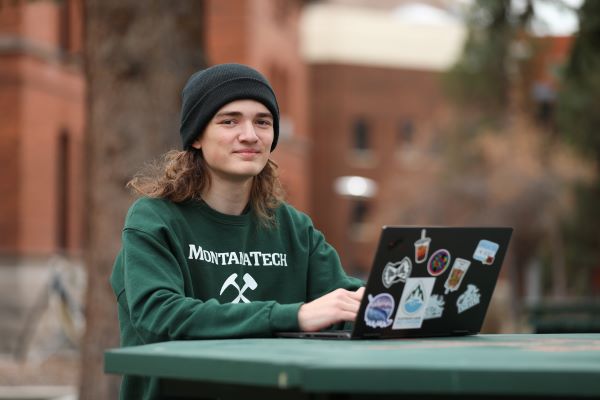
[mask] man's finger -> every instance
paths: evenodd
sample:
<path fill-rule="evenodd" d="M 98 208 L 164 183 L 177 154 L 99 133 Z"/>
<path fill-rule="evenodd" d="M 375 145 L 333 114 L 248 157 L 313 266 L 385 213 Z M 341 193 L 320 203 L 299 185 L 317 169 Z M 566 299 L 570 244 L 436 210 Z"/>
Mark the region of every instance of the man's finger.
<path fill-rule="evenodd" d="M 361 303 L 359 300 L 348 297 L 342 304 L 343 304 L 343 310 L 345 311 L 349 311 L 358 312 Z"/>
<path fill-rule="evenodd" d="M 340 316 L 341 321 L 347 321 L 351 322 L 355 321 L 357 313 L 356 312 L 346 311 L 342 313 L 341 312 Z"/>
<path fill-rule="evenodd" d="M 349 292 L 351 298 L 361 301 L 364 294 L 365 289 L 363 286 L 355 291 L 351 292 Z"/>

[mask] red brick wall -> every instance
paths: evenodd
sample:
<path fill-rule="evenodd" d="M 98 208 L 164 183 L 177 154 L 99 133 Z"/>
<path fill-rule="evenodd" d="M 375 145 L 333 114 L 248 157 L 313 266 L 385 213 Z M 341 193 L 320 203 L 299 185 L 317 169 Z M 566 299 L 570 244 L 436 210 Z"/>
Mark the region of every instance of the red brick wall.
<path fill-rule="evenodd" d="M 22 28 L 20 33 L 21 37 L 37 45 L 45 47 L 49 49 L 55 49 L 59 43 L 59 25 L 61 21 L 59 20 L 60 12 L 59 6 L 56 2 L 39 1 L 35 2 L 22 2 L 24 10 L 22 18 Z"/>
<path fill-rule="evenodd" d="M 22 7 L 17 7 L 7 4 L 9 2 L 3 2 L 2 7 L 0 7 L 0 34 L 5 35 L 9 34 L 16 35 L 20 33 L 21 31 L 23 15 L 23 11 L 24 11 Z"/>
<path fill-rule="evenodd" d="M 59 218 L 60 213 L 58 188 L 60 159 L 58 159 L 59 135 L 63 132 L 69 136 L 69 148 L 67 156 L 68 175 L 65 179 L 66 216 L 60 220 L 66 223 L 67 251 L 78 254 L 82 248 L 83 162 L 83 151 L 85 84 L 81 65 L 64 55 L 74 55 L 81 50 L 81 2 L 72 0 L 65 2 L 6 2 L 0 10 L 0 33 L 11 39 L 10 44 L 0 49 L 0 133 L 2 170 L 0 176 L 3 194 L 0 204 L 0 253 L 20 255 L 51 254 L 62 248 L 59 238 Z"/>
<path fill-rule="evenodd" d="M 67 196 L 68 211 L 67 226 L 68 246 L 70 250 L 79 250 L 81 246 L 82 223 L 83 169 L 82 161 L 84 118 L 84 83 L 81 74 L 61 68 L 51 68 L 46 62 L 30 58 L 24 58 L 21 63 L 22 84 L 20 90 L 23 97 L 22 110 L 23 121 L 20 134 L 21 144 L 18 153 L 21 166 L 21 177 L 19 186 L 20 224 L 20 241 L 19 250 L 23 253 L 50 253 L 57 250 L 58 240 L 57 236 L 58 224 L 59 197 L 58 188 L 58 155 L 59 135 L 63 132 L 68 133 L 70 145 L 68 186 L 70 190 Z"/>
<path fill-rule="evenodd" d="M 250 24 L 248 11 L 250 4 L 245 0 L 205 0 L 205 42 L 206 60 L 209 65 L 230 62 L 248 63 L 247 56 L 248 49 L 247 42 L 247 33 L 250 29 L 249 22 Z"/>
<path fill-rule="evenodd" d="M 20 105 L 22 101 L 18 87 L 18 78 L 14 72 L 16 68 L 16 57 L 4 57 L 0 63 L 0 194 L 0 252 L 14 250 L 17 246 L 19 234 L 18 215 L 18 185 L 20 173 L 18 160 L 15 154 L 19 146 L 19 135 L 21 119 L 20 112 Z"/>

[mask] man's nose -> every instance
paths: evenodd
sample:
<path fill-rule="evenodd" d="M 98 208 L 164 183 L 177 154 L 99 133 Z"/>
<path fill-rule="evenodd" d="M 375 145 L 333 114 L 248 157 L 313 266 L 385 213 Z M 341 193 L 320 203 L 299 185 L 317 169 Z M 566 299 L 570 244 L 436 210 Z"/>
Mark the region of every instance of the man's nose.
<path fill-rule="evenodd" d="M 255 127 L 252 121 L 243 121 L 245 122 L 241 124 L 241 131 L 239 137 L 241 141 L 255 141 L 259 138 L 256 134 Z"/>

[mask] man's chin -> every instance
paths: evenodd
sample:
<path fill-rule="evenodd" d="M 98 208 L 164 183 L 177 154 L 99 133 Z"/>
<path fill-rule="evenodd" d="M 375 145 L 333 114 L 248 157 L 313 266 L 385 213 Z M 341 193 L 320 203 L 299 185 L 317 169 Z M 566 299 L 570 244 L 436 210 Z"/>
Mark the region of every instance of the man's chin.
<path fill-rule="evenodd" d="M 262 168 L 244 168 L 235 171 L 231 171 L 230 176 L 232 178 L 235 180 L 244 181 L 248 179 L 254 178 L 256 176 L 262 171 Z"/>
<path fill-rule="evenodd" d="M 256 176 L 264 169 L 265 165 L 252 164 L 249 163 L 245 164 L 232 166 L 229 168 L 225 168 L 218 170 L 213 170 L 213 174 L 219 175 L 225 179 L 232 181 L 236 181 L 243 182 Z"/>

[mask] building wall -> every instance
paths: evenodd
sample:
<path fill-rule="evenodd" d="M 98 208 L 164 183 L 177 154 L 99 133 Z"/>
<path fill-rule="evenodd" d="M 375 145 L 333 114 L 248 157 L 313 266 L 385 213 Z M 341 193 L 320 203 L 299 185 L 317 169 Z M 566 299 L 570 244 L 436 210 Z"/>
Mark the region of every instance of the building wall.
<path fill-rule="evenodd" d="M 316 226 L 324 232 L 329 242 L 339 250 L 343 263 L 349 271 L 360 275 L 370 268 L 381 225 L 394 223 L 398 221 L 385 220 L 386 210 L 402 206 L 402 199 L 390 198 L 391 188 L 389 182 L 395 182 L 399 185 L 419 179 L 420 163 L 426 170 L 429 160 L 417 156 L 424 147 L 431 146 L 435 130 L 442 122 L 446 108 L 438 79 L 440 73 L 396 68 L 387 68 L 333 64 L 313 64 L 310 68 L 311 107 L 314 144 L 311 161 L 313 178 L 311 187 L 312 213 Z M 367 207 L 363 222 L 351 223 L 355 200 L 343 197 L 335 191 L 334 184 L 336 177 L 356 175 L 372 179 L 378 183 L 378 191 L 372 199 L 366 200 Z M 355 123 L 361 119 L 367 127 L 368 150 L 356 150 L 354 142 Z M 406 191 L 410 192 L 414 188 L 407 185 Z"/>
<path fill-rule="evenodd" d="M 307 106 L 307 92 L 308 86 L 306 66 L 300 56 L 299 47 L 299 22 L 303 1 L 299 0 L 278 1 L 262 0 L 208 0 L 205 4 L 205 13 L 206 25 L 205 38 L 206 58 L 209 65 L 230 62 L 244 63 L 252 66 L 265 74 L 273 86 L 279 102 L 281 116 L 279 144 L 273 155 L 273 159 L 279 164 L 281 178 L 288 195 L 288 200 L 301 210 L 308 211 L 309 205 L 308 169 L 309 139 Z"/>
<path fill-rule="evenodd" d="M 81 252 L 82 238 L 84 100 L 84 74 L 76 55 L 81 49 L 82 18 L 79 12 L 81 5 L 79 1 L 61 2 L 8 2 L 0 8 L 0 35 L 3 39 L 0 48 L 0 105 L 3 111 L 0 121 L 0 139 L 2 143 L 2 164 L 8 167 L 2 169 L 0 179 L 5 190 L 0 207 L 0 252 L 5 255 L 47 255 L 64 250 L 73 254 Z M 62 148 L 67 152 L 62 157 Z"/>
<path fill-rule="evenodd" d="M 0 353 L 18 354 L 27 347 L 33 323 L 39 323 L 34 316 L 56 270 L 65 271 L 66 265 L 81 267 L 81 254 L 83 243 L 84 118 L 85 86 L 83 69 L 79 58 L 82 42 L 82 25 L 81 2 L 77 0 L 59 1 L 25 1 L 3 2 L 0 8 L 0 192 L 0 328 Z M 56 338 L 60 330 L 46 326 L 41 329 L 45 338 Z M 55 256 L 59 253 L 66 255 L 73 263 L 66 264 Z"/>
<path fill-rule="evenodd" d="M 14 155 L 19 145 L 20 105 L 22 101 L 15 78 L 10 72 L 15 69 L 16 65 L 14 58 L 3 57 L 0 67 L 0 172 L 0 220 L 0 251 L 6 251 L 17 248 L 19 233 L 18 204 L 18 185 L 20 173 L 18 159 Z"/>
<path fill-rule="evenodd" d="M 22 107 L 21 141 L 18 152 L 20 163 L 19 201 L 20 209 L 20 234 L 19 252 L 24 254 L 35 253 L 48 254 L 64 248 L 72 252 L 80 252 L 82 245 L 82 211 L 84 167 L 83 163 L 84 103 L 84 81 L 78 72 L 55 67 L 49 68 L 44 60 L 25 58 L 20 64 L 21 82 L 20 89 L 23 100 Z M 66 140 L 66 145 L 61 145 L 61 140 Z M 63 234 L 59 233 L 62 229 L 67 231 Z"/>

